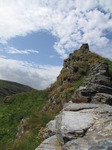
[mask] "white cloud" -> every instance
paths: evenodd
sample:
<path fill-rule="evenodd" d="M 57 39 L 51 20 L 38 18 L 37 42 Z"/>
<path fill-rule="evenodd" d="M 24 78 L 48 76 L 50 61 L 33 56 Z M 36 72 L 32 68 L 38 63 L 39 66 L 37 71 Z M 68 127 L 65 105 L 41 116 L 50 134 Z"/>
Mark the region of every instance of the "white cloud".
<path fill-rule="evenodd" d="M 0 58 L 6 58 L 6 56 L 2 55 L 0 55 Z"/>
<path fill-rule="evenodd" d="M 85 42 L 89 42 L 90 45 L 91 43 L 91 49 L 93 44 L 96 45 L 96 49 L 100 49 L 101 52 L 101 47 L 102 43 L 107 44 L 111 43 L 111 40 L 106 37 L 106 31 L 111 32 L 112 32 L 112 8 L 111 10 L 112 4 L 112 0 L 104 1 L 106 0 L 84 0 L 86 1 L 78 0 L 59 0 L 61 1 L 53 0 L 54 1 L 46 0 L 21 0 L 23 1 L 17 0 L 11 0 L 10 2 L 7 0 L 1 0 L 0 3 L 0 40 L 1 42 L 5 42 L 9 39 L 16 36 L 24 36 L 34 31 L 38 31 L 42 29 L 48 30 L 49 31 L 58 38 L 58 40 L 54 45 L 55 50 L 59 53 L 62 58 L 65 58 L 70 51 L 75 49 L 79 47 L 79 45 Z"/>
<path fill-rule="evenodd" d="M 51 59 L 55 57 L 54 55 L 50 55 L 49 58 L 51 58 Z"/>
<path fill-rule="evenodd" d="M 31 64 L 27 62 L 23 61 L 19 61 L 11 59 L 6 59 L 2 57 L 0 59 L 0 79 L 8 80 L 18 82 L 23 84 L 28 85 L 34 88 L 39 89 L 43 89 L 47 87 L 56 80 L 56 78 L 59 74 L 62 67 L 63 66 L 51 66 Z"/>
<path fill-rule="evenodd" d="M 7 47 L 7 49 L 8 53 L 13 54 L 27 54 L 34 53 L 38 54 L 39 52 L 37 50 L 27 49 L 23 50 L 19 50 L 13 47 Z"/>

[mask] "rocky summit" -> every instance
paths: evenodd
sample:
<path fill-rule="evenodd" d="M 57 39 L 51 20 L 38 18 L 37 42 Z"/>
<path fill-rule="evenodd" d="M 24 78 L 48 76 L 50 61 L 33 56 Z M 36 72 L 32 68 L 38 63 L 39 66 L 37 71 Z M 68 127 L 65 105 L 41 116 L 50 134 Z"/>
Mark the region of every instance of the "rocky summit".
<path fill-rule="evenodd" d="M 67 102 L 68 103 L 63 104 L 63 107 L 59 114 L 55 117 L 55 119 L 49 122 L 46 127 L 46 132 L 44 135 L 45 140 L 41 143 L 39 147 L 36 148 L 36 150 L 112 150 L 112 79 L 109 72 L 109 67 L 107 63 L 102 61 L 98 61 L 94 60 L 94 64 L 90 63 L 90 61 L 86 60 L 86 62 L 89 66 L 89 70 L 83 83 L 79 87 L 78 89 L 74 91 L 71 97 L 71 101 Z M 84 56 L 87 52 L 89 56 L 90 54 L 89 48 L 88 44 L 85 44 L 81 46 L 80 50 L 84 55 L 79 56 L 75 57 L 72 53 L 69 58 L 64 62 L 64 66 L 62 70 L 62 73 L 67 71 L 68 70 L 70 71 L 72 75 L 78 71 L 78 66 L 70 65 L 74 62 L 73 55 L 75 58 L 75 64 L 77 64 L 77 61 L 84 61 L 85 57 Z M 72 78 L 66 78 L 69 76 L 64 76 L 64 80 L 62 81 L 61 82 L 60 86 L 64 84 L 65 85 L 67 81 L 72 82 L 76 81 Z M 91 60 L 90 56 L 88 60 Z M 52 98 L 52 103 L 54 102 Z M 84 71 L 82 74 L 85 73 Z M 98 58 L 97 55 L 96 58 Z M 60 75 L 58 78 L 59 79 Z M 72 81 L 70 80 L 73 79 Z M 59 93 L 59 88 L 58 91 Z"/>

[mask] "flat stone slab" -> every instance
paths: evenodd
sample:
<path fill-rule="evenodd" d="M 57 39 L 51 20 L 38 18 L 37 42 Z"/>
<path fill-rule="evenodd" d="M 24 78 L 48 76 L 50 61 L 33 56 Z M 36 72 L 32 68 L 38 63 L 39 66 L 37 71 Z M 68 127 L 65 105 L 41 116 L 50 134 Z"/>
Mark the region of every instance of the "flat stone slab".
<path fill-rule="evenodd" d="M 92 109 L 88 110 L 88 109 L 83 110 L 85 111 L 81 110 L 83 111 L 75 111 L 77 112 L 71 111 L 63 111 L 58 117 L 57 115 L 56 122 L 57 135 L 61 142 L 64 143 L 67 141 L 71 140 L 69 139 L 74 139 L 78 137 L 83 137 L 87 129 L 88 129 L 94 124 L 94 120 L 93 116 Z"/>
<path fill-rule="evenodd" d="M 92 114 L 91 113 L 89 114 L 85 112 L 85 113 L 78 112 L 64 111 L 63 110 L 62 117 L 62 124 L 61 128 L 62 132 L 65 132 L 66 130 L 66 133 L 73 132 L 77 132 L 77 131 L 79 132 L 87 129 L 94 123 Z"/>
<path fill-rule="evenodd" d="M 79 104 L 70 102 L 68 104 L 67 102 L 64 106 L 63 110 L 66 111 L 78 111 L 86 109 L 94 109 L 99 107 L 102 105 L 88 103 Z"/>

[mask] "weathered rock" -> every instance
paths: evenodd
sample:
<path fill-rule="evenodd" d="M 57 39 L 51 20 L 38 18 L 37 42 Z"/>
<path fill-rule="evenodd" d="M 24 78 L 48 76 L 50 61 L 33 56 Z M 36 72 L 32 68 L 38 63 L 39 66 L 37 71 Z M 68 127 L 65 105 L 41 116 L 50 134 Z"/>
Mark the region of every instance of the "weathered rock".
<path fill-rule="evenodd" d="M 82 47 L 81 45 L 80 50 L 83 50 L 81 51 L 85 52 L 89 51 L 89 46 L 86 42 L 86 44 L 82 44 Z"/>
<path fill-rule="evenodd" d="M 101 150 L 101 148 L 105 150 L 110 150 L 108 149 L 112 147 L 112 107 L 108 105 L 104 104 L 81 104 L 69 103 L 65 105 L 63 110 L 59 116 L 58 116 L 56 124 L 58 128 L 57 131 L 58 136 L 57 136 L 64 146 L 63 147 L 64 150 L 97 150 L 97 149 Z M 77 135 L 77 131 L 79 131 L 78 133 Z"/>
<path fill-rule="evenodd" d="M 52 136 L 41 143 L 40 146 L 35 149 L 36 150 L 62 150 L 62 148 L 60 142 L 58 141 L 56 136 L 54 136 L 56 135 Z"/>
<path fill-rule="evenodd" d="M 94 122 L 93 118 L 92 113 L 88 113 L 88 109 L 87 111 L 81 113 L 81 111 L 76 112 L 70 111 L 64 111 L 57 117 L 56 124 L 57 133 L 59 138 L 62 143 L 64 143 L 72 139 L 74 139 L 78 137 L 83 137 L 85 134 L 86 130 L 90 128 L 93 124 Z"/>
<path fill-rule="evenodd" d="M 73 112 L 82 110 L 86 109 L 84 110 L 89 109 L 94 109 L 102 106 L 99 104 L 100 105 L 96 104 L 90 104 L 92 103 L 85 104 L 87 103 L 80 104 L 69 102 L 70 103 L 66 103 L 64 106 L 63 110 L 66 111 L 73 111 Z"/>
<path fill-rule="evenodd" d="M 56 124 L 56 120 L 53 120 L 49 122 L 46 126 L 46 133 L 44 134 L 44 138 L 47 138 L 51 136 L 56 134 L 56 127 L 55 129 Z"/>
<path fill-rule="evenodd" d="M 98 103 L 96 102 L 107 104 L 112 105 L 112 95 L 104 93 L 98 93 L 93 97 L 92 101 Z"/>
<path fill-rule="evenodd" d="M 111 106 L 104 104 L 83 103 L 78 104 L 70 102 L 66 104 L 65 104 L 64 108 L 56 118 L 56 130 L 55 128 L 54 121 L 51 121 L 48 126 L 50 127 L 51 125 L 51 131 L 55 131 L 57 136 L 53 136 L 44 141 L 36 150 L 45 150 L 49 149 L 55 150 L 62 149 L 63 146 L 63 149 L 64 150 L 111 150 L 112 148 L 112 106 Z M 48 131 L 50 130 L 49 128 Z M 63 145 L 62 147 L 61 144 Z"/>
<path fill-rule="evenodd" d="M 103 140 L 103 141 L 98 142 L 98 144 L 90 147 L 89 150 L 112 150 L 112 141 Z"/>
<path fill-rule="evenodd" d="M 78 139 L 72 140 L 68 142 L 63 146 L 63 150 L 88 150 L 89 146 L 87 141 L 82 138 L 80 138 Z"/>
<path fill-rule="evenodd" d="M 112 107 L 108 105 L 112 105 L 112 78 L 109 76 L 108 65 L 107 63 L 100 63 L 95 65 L 91 67 L 91 64 L 91 63 L 87 65 L 91 68 L 88 76 L 82 86 L 76 91 L 74 93 L 72 97 L 72 101 L 76 103 L 74 103 L 70 102 L 65 104 L 63 109 L 57 117 L 56 115 L 56 120 L 54 121 L 49 122 L 47 126 L 46 133 L 47 137 L 51 136 L 51 137 L 44 141 L 36 150 L 45 150 L 49 149 L 56 150 L 60 149 L 67 150 L 112 150 Z M 77 73 L 80 69 L 77 65 L 79 61 L 84 61 L 83 55 L 81 56 L 79 55 L 77 56 L 70 54 L 70 57 L 64 61 L 64 66 L 61 72 L 63 72 L 63 77 L 61 78 L 58 77 L 60 84 L 60 87 L 55 90 L 58 92 L 58 95 L 61 91 L 62 86 L 61 85 L 66 85 L 66 83 L 76 81 L 74 80 L 76 79 L 72 78 L 74 73 Z M 83 44 L 80 49 L 80 50 L 84 56 L 87 52 L 89 55 L 89 48 L 88 44 Z M 51 102 L 55 107 L 55 101 L 57 97 L 55 94 L 51 96 L 50 104 Z M 51 135 L 56 134 L 56 137 Z M 64 73 L 65 71 L 66 75 L 64 77 Z M 77 64 L 73 65 L 75 61 L 76 63 Z"/>
<path fill-rule="evenodd" d="M 102 94 L 98 94 L 101 93 L 108 94 L 112 95 L 112 81 L 110 76 L 109 78 L 108 65 L 107 63 L 101 63 L 96 65 L 91 68 L 89 76 L 87 78 L 81 87 L 75 92 L 74 93 L 72 97 L 73 102 L 78 102 L 76 103 L 85 102 L 91 102 L 92 100 L 92 103 L 99 103 L 99 100 L 100 99 Z M 105 102 L 110 105 L 112 105 L 111 99 L 109 95 L 109 98 L 106 98 Z M 99 97 L 98 99 L 98 95 Z"/>
<path fill-rule="evenodd" d="M 88 141 L 84 139 L 80 138 L 80 139 L 73 140 L 68 142 L 63 146 L 63 150 L 112 150 L 112 141 L 103 140 L 97 143 L 94 143 L 94 145 L 90 145 Z"/>
<path fill-rule="evenodd" d="M 28 120 L 28 118 L 23 118 L 20 122 L 19 126 L 18 127 L 18 131 L 16 135 L 17 138 L 19 138 L 25 134 L 29 129 L 28 126 L 26 129 L 26 126 L 25 126 Z"/>

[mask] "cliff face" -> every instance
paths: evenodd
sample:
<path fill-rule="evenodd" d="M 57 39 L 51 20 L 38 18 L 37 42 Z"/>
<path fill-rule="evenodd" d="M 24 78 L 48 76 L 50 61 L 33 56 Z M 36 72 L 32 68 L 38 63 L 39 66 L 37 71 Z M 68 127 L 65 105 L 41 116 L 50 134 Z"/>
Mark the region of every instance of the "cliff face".
<path fill-rule="evenodd" d="M 112 79 L 110 75 L 109 68 L 108 64 L 99 56 L 90 52 L 87 44 L 84 44 L 79 50 L 70 55 L 70 57 L 64 61 L 64 66 L 54 86 L 51 87 L 50 104 L 49 102 L 48 108 L 53 108 L 60 104 L 60 103 L 57 103 L 55 96 L 59 97 L 59 93 L 62 94 L 62 91 L 56 90 L 56 87 L 68 87 L 64 88 L 65 91 L 72 86 L 73 91 L 70 96 L 71 101 L 65 104 L 66 101 L 65 97 L 61 97 L 61 102 L 63 101 L 63 108 L 53 121 L 49 122 L 46 127 L 46 132 L 44 135 L 45 138 L 48 138 L 35 150 L 42 150 L 40 149 L 47 150 L 51 149 L 54 150 L 108 150 L 112 149 Z M 85 78 L 82 83 L 77 90 L 74 90 L 73 85 L 77 83 L 76 76 L 77 74 L 79 81 L 83 77 Z M 63 76 L 64 72 L 65 73 L 69 72 L 67 75 Z M 52 91 L 53 90 L 56 92 L 52 93 Z M 67 86 L 69 82 L 69 86 Z M 82 69 L 81 67 L 82 64 Z"/>
<path fill-rule="evenodd" d="M 76 94 L 74 95 L 74 91 L 75 91 L 83 84 L 84 80 L 86 85 L 87 84 L 89 85 L 91 82 L 91 88 L 87 86 L 89 89 L 93 88 L 94 83 L 97 84 L 103 84 L 100 82 L 108 82 L 109 85 L 109 78 L 108 65 L 102 57 L 96 54 L 91 52 L 89 49 L 89 45 L 88 44 L 84 44 L 79 48 L 81 49 L 75 50 L 71 55 L 70 53 L 69 58 L 65 59 L 64 62 L 63 67 L 61 71 L 59 76 L 57 77 L 57 81 L 53 84 L 51 86 L 50 91 L 49 102 L 45 107 L 44 109 L 47 111 L 51 111 L 51 113 L 53 109 L 55 113 L 62 109 L 64 104 L 72 99 L 76 102 L 77 100 L 76 98 L 80 97 L 79 94 L 76 97 Z M 85 99 L 86 102 L 91 101 L 91 96 L 86 96 Z M 89 81 L 85 81 L 85 80 L 90 73 L 91 74 L 90 79 L 88 78 L 87 80 Z M 103 69 L 107 69 L 105 70 L 107 74 L 103 73 Z M 102 75 L 98 76 L 98 73 Z M 77 90 L 77 93 L 81 93 L 80 92 L 82 91 L 78 92 Z M 78 98 L 78 103 L 80 101 Z M 102 79 L 98 79 L 98 77 L 100 78 Z M 83 85 L 84 87 L 86 86 L 84 85 Z M 103 81 L 98 81 L 101 80 Z M 96 72 L 96 76 L 95 74 Z M 91 79 L 92 77 L 92 81 Z M 93 85 L 92 83 L 93 81 Z M 91 92 L 90 94 L 92 94 Z M 72 96 L 73 94 L 74 96 Z M 105 80 L 107 81 L 104 81 Z M 84 101 L 84 98 L 83 99 Z"/>
<path fill-rule="evenodd" d="M 94 65 L 91 69 L 90 67 L 90 72 L 88 76 L 85 80 L 84 82 L 77 91 L 75 91 L 72 97 L 72 101 L 75 102 L 84 102 L 99 103 L 103 103 L 107 104 L 112 105 L 112 81 L 110 75 L 109 77 L 108 64 L 106 63 L 100 63 L 96 65 Z"/>

